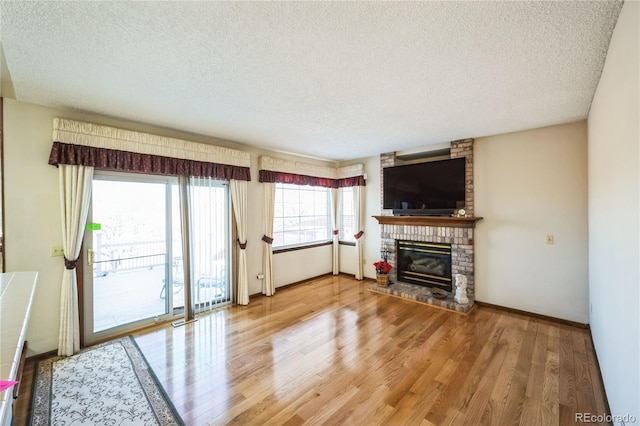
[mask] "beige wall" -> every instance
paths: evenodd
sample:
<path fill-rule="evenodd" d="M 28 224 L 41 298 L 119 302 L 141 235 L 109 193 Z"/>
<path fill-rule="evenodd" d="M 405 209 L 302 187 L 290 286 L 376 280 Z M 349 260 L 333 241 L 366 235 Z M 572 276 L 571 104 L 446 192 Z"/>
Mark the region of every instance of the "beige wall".
<path fill-rule="evenodd" d="M 640 4 L 636 2 L 624 2 L 610 45 L 604 69 L 588 116 L 589 192 L 589 268 L 591 313 L 590 320 L 592 334 L 612 415 L 631 415 L 640 420 L 640 315 L 639 311 L 640 299 L 640 195 L 640 121 L 640 65 Z"/>
<path fill-rule="evenodd" d="M 60 286 L 63 268 L 62 259 L 49 257 L 49 245 L 61 245 L 61 222 L 59 210 L 58 179 L 57 168 L 47 165 L 48 155 L 46 144 L 42 141 L 43 137 L 51 138 L 51 123 L 48 129 L 44 128 L 41 122 L 46 115 L 43 111 L 35 108 L 21 109 L 15 101 L 4 99 L 4 152 L 5 168 L 4 183 L 5 211 L 6 271 L 38 271 L 39 277 L 30 318 L 30 327 L 27 336 L 30 348 L 37 353 L 49 351 L 57 348 L 58 332 L 58 316 L 60 300 Z"/>
<path fill-rule="evenodd" d="M 476 139 L 474 153 L 476 215 L 485 218 L 477 224 L 475 236 L 476 299 L 480 301 L 583 323 L 588 322 L 587 239 L 587 196 L 586 121 L 569 124 Z M 547 235 L 553 235 L 555 243 L 549 246 L 546 240 Z"/>
<path fill-rule="evenodd" d="M 583 323 L 588 322 L 587 245 L 587 195 L 586 122 L 578 122 L 564 125 L 476 139 L 474 147 L 474 167 L 476 216 L 484 216 L 475 229 L 476 299 L 485 302 Z M 363 160 L 367 168 L 367 228 L 365 277 L 375 277 L 374 269 L 369 264 L 379 258 L 380 240 L 380 228 L 376 220 L 370 217 L 380 213 L 380 175 L 379 156 Z M 547 233 L 555 236 L 555 245 L 546 245 Z"/>
<path fill-rule="evenodd" d="M 258 156 L 268 155 L 327 165 L 334 164 L 272 152 L 225 141 L 87 114 L 38 106 L 5 99 L 4 121 L 5 169 L 6 271 L 32 270 L 39 272 L 39 280 L 31 317 L 28 338 L 33 354 L 57 349 L 60 288 L 63 266 L 61 259 L 49 257 L 49 246 L 61 244 L 61 231 L 59 207 L 58 173 L 56 168 L 47 164 L 51 146 L 52 118 L 59 117 L 80 120 L 138 131 L 241 149 L 251 153 L 251 167 L 252 179 L 248 188 L 249 210 L 255 212 L 262 212 L 262 191 L 258 180 Z M 276 287 L 331 272 L 331 252 L 329 246 L 274 255 L 275 280 Z M 256 276 L 262 272 L 262 249 L 263 222 L 260 214 L 250 214 L 248 221 L 248 262 L 249 294 L 261 293 L 262 283 Z"/>

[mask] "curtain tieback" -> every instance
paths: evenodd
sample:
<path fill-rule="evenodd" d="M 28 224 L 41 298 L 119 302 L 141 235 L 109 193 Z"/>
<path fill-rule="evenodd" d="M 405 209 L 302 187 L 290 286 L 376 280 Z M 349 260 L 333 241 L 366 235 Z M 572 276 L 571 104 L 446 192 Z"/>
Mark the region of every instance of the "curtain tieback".
<path fill-rule="evenodd" d="M 274 239 L 271 237 L 264 235 L 263 234 L 262 240 L 268 244 L 272 244 Z"/>
<path fill-rule="evenodd" d="M 354 236 L 355 239 L 357 240 L 361 238 L 363 236 L 364 232 L 364 231 L 360 230 L 362 231 L 360 231 L 356 234 Z"/>
<path fill-rule="evenodd" d="M 67 270 L 71 270 L 75 269 L 78 261 L 79 261 L 80 257 L 74 260 L 69 260 L 65 257 L 64 259 L 65 267 Z"/>
<path fill-rule="evenodd" d="M 337 229 L 335 229 L 331 232 L 333 232 L 333 235 L 337 235 L 339 234 L 339 230 Z"/>
<path fill-rule="evenodd" d="M 245 250 L 247 245 L 247 241 L 243 242 L 245 243 L 240 242 L 240 241 L 238 238 L 238 243 L 241 250 Z"/>

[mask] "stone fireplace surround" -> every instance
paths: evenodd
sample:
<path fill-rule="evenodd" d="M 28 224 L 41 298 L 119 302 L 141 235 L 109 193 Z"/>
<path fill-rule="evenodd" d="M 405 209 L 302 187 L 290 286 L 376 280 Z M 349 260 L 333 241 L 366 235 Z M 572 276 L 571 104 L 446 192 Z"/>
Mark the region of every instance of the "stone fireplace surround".
<path fill-rule="evenodd" d="M 390 272 L 390 280 L 393 284 L 388 287 L 371 286 L 371 290 L 409 299 L 460 312 L 468 312 L 473 306 L 475 298 L 474 261 L 474 239 L 473 232 L 476 222 L 482 218 L 474 218 L 473 149 L 473 138 L 451 142 L 451 158 L 466 157 L 465 208 L 467 214 L 466 218 L 415 216 L 393 216 L 390 210 L 382 210 L 382 216 L 375 216 L 381 226 L 381 253 L 388 253 L 388 261 L 393 265 L 397 265 L 396 240 L 406 240 L 422 242 L 451 244 L 452 254 L 452 277 L 459 273 L 467 276 L 467 289 L 468 305 L 461 305 L 454 302 L 455 280 L 453 284 L 453 292 L 445 299 L 438 299 L 433 296 L 429 287 L 397 282 L 395 269 Z M 397 159 L 395 153 L 381 154 L 381 169 L 403 164 L 401 160 Z M 383 183 L 381 178 L 381 208 Z"/>
<path fill-rule="evenodd" d="M 467 293 L 470 303 L 466 305 L 459 305 L 453 300 L 454 291 L 445 299 L 438 299 L 432 296 L 430 288 L 406 283 L 398 283 L 394 268 L 390 273 L 390 281 L 395 283 L 386 288 L 373 285 L 372 290 L 422 302 L 457 311 L 466 312 L 472 308 L 475 298 L 473 225 L 479 218 L 468 218 L 464 221 L 456 218 L 450 218 L 451 222 L 445 226 L 428 224 L 431 218 L 425 217 L 418 217 L 412 218 L 411 222 L 421 222 L 425 224 L 415 225 L 398 224 L 404 222 L 401 217 L 388 217 L 381 216 L 377 218 L 381 224 L 381 249 L 389 254 L 389 263 L 397 265 L 396 240 L 407 240 L 425 242 L 451 244 L 452 254 L 452 277 L 459 273 L 467 276 Z M 446 218 L 434 218 L 438 224 L 444 223 Z M 395 221 L 400 223 L 390 223 Z"/>

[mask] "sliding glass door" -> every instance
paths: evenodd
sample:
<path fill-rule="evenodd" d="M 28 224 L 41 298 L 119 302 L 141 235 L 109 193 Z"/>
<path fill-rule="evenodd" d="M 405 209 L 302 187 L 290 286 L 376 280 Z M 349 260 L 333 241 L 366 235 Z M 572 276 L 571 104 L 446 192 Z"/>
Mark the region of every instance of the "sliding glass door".
<path fill-rule="evenodd" d="M 180 199 L 177 179 L 173 178 L 116 173 L 96 172 L 93 181 L 92 200 L 84 243 L 85 256 L 84 285 L 84 335 L 86 344 L 182 315 L 186 298 L 190 294 L 197 312 L 221 305 L 231 300 L 230 269 L 230 202 L 227 183 L 208 179 L 191 178 L 188 187 L 188 208 L 191 226 L 190 246 L 191 258 L 191 277 L 186 277 L 182 252 L 183 237 L 180 224 Z M 187 282 L 191 282 L 191 292 L 184 291 Z"/>
<path fill-rule="evenodd" d="M 212 309 L 231 300 L 230 272 L 230 225 L 230 197 L 228 185 L 223 182 L 207 178 L 190 178 L 189 183 L 189 198 L 191 233 L 191 252 L 193 295 L 196 312 Z"/>
<path fill-rule="evenodd" d="M 173 307 L 183 304 L 181 286 L 184 282 L 179 276 L 180 268 L 180 246 L 172 243 L 180 240 L 180 227 L 173 224 L 180 219 L 175 217 L 177 212 L 176 183 L 174 179 L 135 176 L 124 174 L 96 174 L 93 182 L 92 201 L 84 243 L 86 261 L 84 279 L 85 339 L 87 343 L 166 319 L 173 315 Z"/>

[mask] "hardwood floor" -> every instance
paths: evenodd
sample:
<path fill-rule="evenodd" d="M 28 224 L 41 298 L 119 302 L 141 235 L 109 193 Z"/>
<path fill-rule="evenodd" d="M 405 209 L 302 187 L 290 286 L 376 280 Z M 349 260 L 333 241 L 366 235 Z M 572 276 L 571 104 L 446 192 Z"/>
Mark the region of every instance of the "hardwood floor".
<path fill-rule="evenodd" d="M 278 291 L 274 297 L 257 297 L 246 307 L 232 306 L 199 317 L 196 323 L 177 328 L 167 326 L 135 334 L 136 340 L 152 368 L 187 425 L 252 424 L 294 425 L 298 424 L 413 425 L 470 424 L 575 425 L 575 413 L 606 414 L 606 405 L 588 330 L 485 307 L 478 308 L 466 316 L 370 292 L 365 284 L 343 275 L 324 277 Z M 24 381 L 15 425 L 26 424 L 32 362 Z"/>

